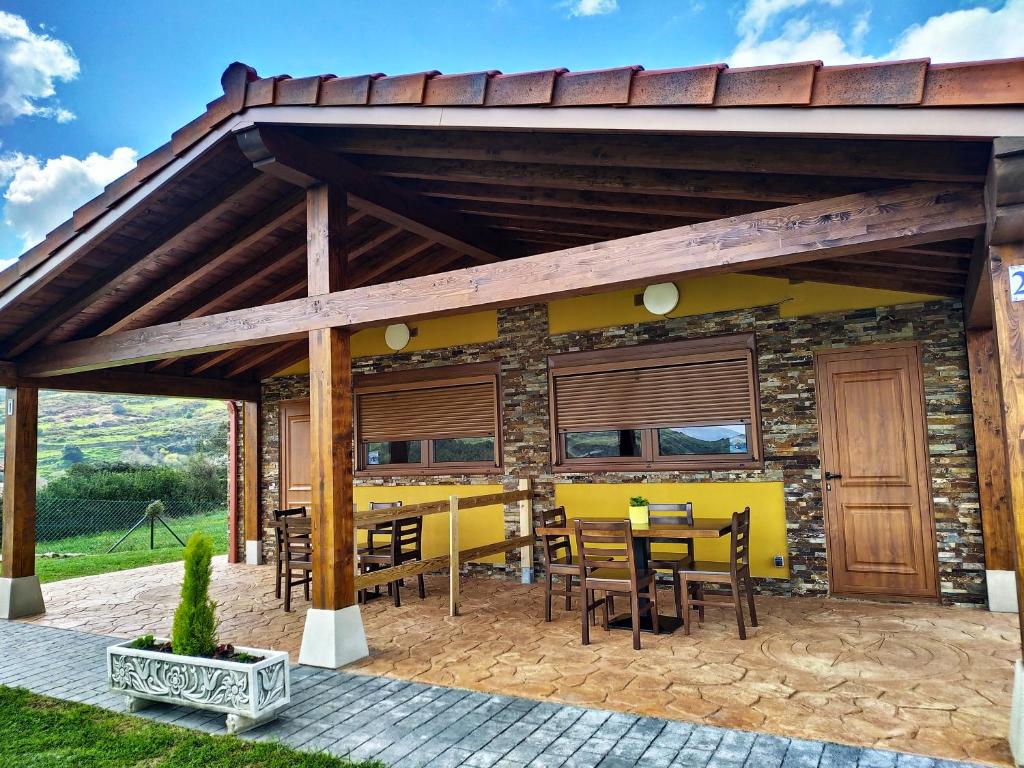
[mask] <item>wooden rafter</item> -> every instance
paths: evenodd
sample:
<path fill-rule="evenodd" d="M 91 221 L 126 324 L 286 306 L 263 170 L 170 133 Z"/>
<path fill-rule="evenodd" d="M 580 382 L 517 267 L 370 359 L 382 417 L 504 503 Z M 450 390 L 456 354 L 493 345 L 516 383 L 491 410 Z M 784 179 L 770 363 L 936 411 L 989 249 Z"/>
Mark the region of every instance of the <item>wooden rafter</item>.
<path fill-rule="evenodd" d="M 217 218 L 232 202 L 231 198 L 240 192 L 261 186 L 264 182 L 247 169 L 232 176 L 208 194 L 171 219 L 157 230 L 82 285 L 62 301 L 60 307 L 39 320 L 32 329 L 7 346 L 3 353 L 4 358 L 17 356 L 37 343 L 52 331 L 108 293 L 116 283 L 132 276 L 145 266 L 147 260 L 157 253 L 170 249 L 182 242 L 193 232 L 192 228 Z M 15 298 L 9 293 L 0 298 L 0 310 Z"/>
<path fill-rule="evenodd" d="M 321 149 L 278 127 L 257 126 L 238 134 L 239 145 L 257 169 L 304 187 L 320 182 L 332 183 L 347 190 L 354 206 L 382 220 L 465 253 L 484 263 L 499 261 L 507 249 L 487 231 L 479 229 L 462 217 L 367 171 L 335 154 Z"/>
<path fill-rule="evenodd" d="M 342 291 L 58 345 L 26 356 L 23 367 L 34 375 L 54 375 L 196 353 L 295 339 L 311 330 L 333 327 L 364 327 L 382 322 L 513 305 L 593 291 L 690 276 L 772 268 L 907 245 L 974 236 L 986 220 L 981 190 L 968 186 L 925 183 L 822 200 L 731 219 L 698 224 L 493 264 Z"/>

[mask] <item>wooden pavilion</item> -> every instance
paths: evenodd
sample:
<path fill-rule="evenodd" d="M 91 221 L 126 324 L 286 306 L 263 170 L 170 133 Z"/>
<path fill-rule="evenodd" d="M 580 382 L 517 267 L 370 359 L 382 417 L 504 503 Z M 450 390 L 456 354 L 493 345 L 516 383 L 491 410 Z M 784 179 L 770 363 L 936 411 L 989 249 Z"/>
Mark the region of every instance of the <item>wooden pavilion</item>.
<path fill-rule="evenodd" d="M 254 559 L 262 536 L 259 446 L 263 380 L 308 358 L 309 486 L 315 553 L 307 662 L 335 667 L 366 653 L 353 581 L 353 483 L 362 468 L 355 439 L 351 336 L 361 329 L 581 297 L 672 281 L 740 274 L 806 284 L 901 292 L 919 314 L 923 295 L 955 309 L 956 355 L 970 361 L 974 437 L 966 472 L 979 501 L 989 588 L 1020 575 L 1024 526 L 1024 59 L 934 65 L 925 60 L 831 67 L 815 62 L 737 69 L 720 65 L 656 71 L 634 67 L 588 72 L 472 73 L 260 78 L 252 68 L 235 62 L 222 75 L 223 95 L 0 275 L 0 361 L 8 396 L 0 617 L 12 618 L 43 610 L 34 561 L 37 391 L 41 388 L 220 398 L 244 403 L 244 536 Z M 929 475 L 942 461 L 926 448 L 933 401 L 919 386 L 922 339 L 885 344 L 862 356 L 900 358 L 899 376 L 882 380 L 871 367 L 851 368 L 857 382 L 885 380 L 887 389 L 829 389 L 862 409 L 864 427 L 838 427 L 821 416 L 842 462 L 863 449 L 883 456 L 874 476 L 861 479 L 874 490 L 833 509 L 825 492 L 829 557 L 845 546 L 844 577 L 855 594 L 860 571 L 902 597 L 940 597 Z M 545 382 L 595 361 L 553 358 Z M 749 443 L 761 445 L 771 426 L 744 415 Z M 668 462 L 658 477 L 721 469 Z M 764 469 L 765 453 L 745 448 L 744 473 Z M 882 392 L 896 391 L 895 412 L 871 411 Z M 914 437 L 906 456 L 885 453 L 906 433 Z M 895 552 L 878 539 L 895 531 L 909 549 Z M 744 380 L 757 400 L 756 353 Z M 819 353 L 835 341 L 826 335 L 806 342 Z M 817 360 L 819 376 L 831 376 L 826 354 Z M 895 501 L 878 488 L 910 488 Z M 559 437 L 551 438 L 552 464 L 559 464 Z M 752 345 L 728 340 L 730 354 Z"/>

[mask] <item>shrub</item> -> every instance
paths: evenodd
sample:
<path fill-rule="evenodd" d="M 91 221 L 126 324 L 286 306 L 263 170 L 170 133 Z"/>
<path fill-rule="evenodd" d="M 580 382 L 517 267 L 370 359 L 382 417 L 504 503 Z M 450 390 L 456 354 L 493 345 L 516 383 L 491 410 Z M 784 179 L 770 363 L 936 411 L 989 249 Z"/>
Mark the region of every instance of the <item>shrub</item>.
<path fill-rule="evenodd" d="M 648 506 L 649 502 L 647 498 L 642 496 L 633 496 L 635 497 L 630 497 L 629 504 L 634 507 L 644 507 Z"/>
<path fill-rule="evenodd" d="M 51 479 L 38 495 L 41 501 L 48 499 L 104 499 L 147 502 L 159 498 L 206 508 L 224 503 L 226 491 L 226 468 L 215 466 L 201 456 L 192 456 L 183 468 L 122 462 L 72 464 L 61 476 Z"/>
<path fill-rule="evenodd" d="M 77 464 L 83 462 L 85 458 L 81 449 L 76 445 L 68 443 L 64 445 L 62 451 L 62 460 L 64 464 L 69 465 Z"/>
<path fill-rule="evenodd" d="M 212 574 L 211 562 L 213 547 L 211 538 L 197 531 L 190 536 L 184 552 L 184 579 L 181 592 L 181 601 L 175 613 L 172 631 L 172 649 L 175 654 L 210 657 L 217 651 L 215 604 L 209 598 L 208 590 Z"/>

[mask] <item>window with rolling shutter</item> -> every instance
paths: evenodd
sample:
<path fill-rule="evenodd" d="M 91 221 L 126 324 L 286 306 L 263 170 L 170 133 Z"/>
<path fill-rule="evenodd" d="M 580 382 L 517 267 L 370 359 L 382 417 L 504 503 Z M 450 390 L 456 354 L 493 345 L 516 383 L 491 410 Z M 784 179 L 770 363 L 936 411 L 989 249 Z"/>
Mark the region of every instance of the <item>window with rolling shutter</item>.
<path fill-rule="evenodd" d="M 567 468 L 746 468 L 760 466 L 761 457 L 755 345 L 752 333 L 687 341 L 560 355 L 549 359 L 554 464 Z"/>
<path fill-rule="evenodd" d="M 500 444 L 498 436 L 497 369 L 493 364 L 428 369 L 397 375 L 368 376 L 358 379 L 355 390 L 356 421 L 359 465 L 360 471 L 385 473 L 428 471 L 436 474 L 440 471 L 468 471 L 494 468 L 500 465 Z M 416 372 L 423 378 L 412 378 Z"/>

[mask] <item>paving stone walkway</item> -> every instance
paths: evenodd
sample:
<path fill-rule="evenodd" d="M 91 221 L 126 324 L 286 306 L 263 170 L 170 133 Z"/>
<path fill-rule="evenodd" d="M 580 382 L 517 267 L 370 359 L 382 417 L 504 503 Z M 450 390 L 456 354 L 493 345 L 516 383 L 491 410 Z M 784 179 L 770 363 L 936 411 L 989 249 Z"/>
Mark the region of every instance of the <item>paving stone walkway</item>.
<path fill-rule="evenodd" d="M 279 719 L 242 737 L 277 741 L 305 750 L 321 750 L 362 759 L 376 758 L 395 768 L 473 767 L 618 768 L 637 766 L 655 768 L 967 768 L 970 764 L 877 750 L 652 718 L 367 675 L 297 666 L 292 669 L 292 705 Z M 0 685 L 25 688 L 46 695 L 123 711 L 123 698 L 106 690 L 104 656 L 112 637 L 0 620 Z M 223 733 L 223 715 L 161 705 L 144 710 L 139 716 L 213 733 Z"/>

